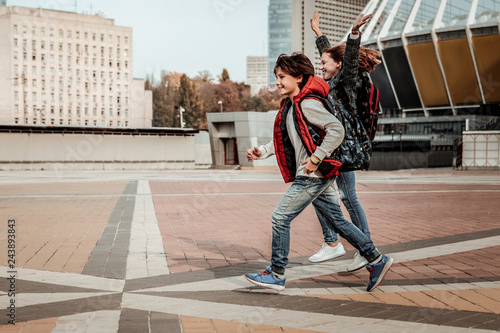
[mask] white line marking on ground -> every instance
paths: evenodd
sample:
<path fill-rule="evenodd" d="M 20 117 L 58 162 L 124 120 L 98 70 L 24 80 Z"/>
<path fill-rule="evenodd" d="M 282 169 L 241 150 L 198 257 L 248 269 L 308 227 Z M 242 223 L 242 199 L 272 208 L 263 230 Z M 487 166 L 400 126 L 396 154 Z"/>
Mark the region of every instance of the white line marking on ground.
<path fill-rule="evenodd" d="M 166 257 L 164 251 L 163 243 L 157 220 L 148 180 L 140 180 L 138 184 L 133 217 L 131 228 L 130 242 L 127 260 L 126 279 L 130 279 L 169 274 Z"/>

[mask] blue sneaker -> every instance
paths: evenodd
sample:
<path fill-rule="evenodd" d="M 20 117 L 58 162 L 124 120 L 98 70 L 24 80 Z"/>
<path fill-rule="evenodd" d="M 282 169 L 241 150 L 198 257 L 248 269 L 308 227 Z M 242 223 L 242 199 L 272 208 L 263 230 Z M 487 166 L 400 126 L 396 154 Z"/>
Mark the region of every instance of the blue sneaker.
<path fill-rule="evenodd" d="M 377 263 L 373 265 L 367 265 L 366 267 L 370 274 L 369 283 L 367 287 L 367 291 L 370 292 L 376 288 L 382 280 L 389 269 L 392 265 L 394 260 L 382 254 L 382 259 Z"/>
<path fill-rule="evenodd" d="M 258 286 L 279 291 L 283 291 L 285 288 L 285 284 L 286 278 L 279 279 L 276 274 L 272 273 L 271 266 L 268 266 L 265 271 L 260 273 L 246 274 L 245 276 L 248 281 Z"/>

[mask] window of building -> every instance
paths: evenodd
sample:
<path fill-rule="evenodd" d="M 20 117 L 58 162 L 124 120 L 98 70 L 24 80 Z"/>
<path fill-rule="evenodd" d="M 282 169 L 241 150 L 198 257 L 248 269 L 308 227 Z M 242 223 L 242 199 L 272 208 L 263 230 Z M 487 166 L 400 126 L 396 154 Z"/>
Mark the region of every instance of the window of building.
<path fill-rule="evenodd" d="M 59 38 L 63 38 L 64 34 L 63 36 L 63 30 L 61 29 L 59 29 L 58 34 Z"/>
<path fill-rule="evenodd" d="M 16 47 L 18 46 L 18 40 L 19 39 L 15 38 L 13 40 L 13 46 Z"/>
<path fill-rule="evenodd" d="M 69 30 L 67 32 L 67 38 L 71 38 L 72 36 L 72 32 L 73 31 Z"/>

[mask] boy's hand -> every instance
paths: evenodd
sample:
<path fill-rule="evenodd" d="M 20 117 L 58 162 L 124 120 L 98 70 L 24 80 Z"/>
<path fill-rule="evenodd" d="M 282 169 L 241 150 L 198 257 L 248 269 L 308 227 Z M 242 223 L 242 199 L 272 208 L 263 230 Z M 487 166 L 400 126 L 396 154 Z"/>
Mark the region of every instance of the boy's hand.
<path fill-rule="evenodd" d="M 310 174 L 318 169 L 318 165 L 313 164 L 310 158 L 306 158 L 308 159 L 300 164 L 302 165 L 306 165 L 304 169 L 304 173 L 306 174 Z"/>
<path fill-rule="evenodd" d="M 323 35 L 319 27 L 319 23 L 320 15 L 318 11 L 315 11 L 314 14 L 313 18 L 311 18 L 310 22 L 312 30 L 315 32 L 317 38 Z"/>
<path fill-rule="evenodd" d="M 360 27 L 366 24 L 370 18 L 371 18 L 372 14 L 369 14 L 365 16 L 362 13 L 354 22 L 353 24 L 352 31 L 359 31 Z"/>
<path fill-rule="evenodd" d="M 262 154 L 262 152 L 256 147 L 252 148 L 254 149 L 248 149 L 246 153 L 247 159 L 250 163 L 251 162 L 258 159 Z"/>

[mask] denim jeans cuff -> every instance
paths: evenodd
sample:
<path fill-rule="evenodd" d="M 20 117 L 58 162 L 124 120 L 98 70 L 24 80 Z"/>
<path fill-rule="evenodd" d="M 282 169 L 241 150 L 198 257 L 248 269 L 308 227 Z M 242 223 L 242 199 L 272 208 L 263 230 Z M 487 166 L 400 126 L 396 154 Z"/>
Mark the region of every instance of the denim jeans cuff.
<path fill-rule="evenodd" d="M 369 254 L 364 256 L 365 259 L 370 263 L 376 260 L 381 254 L 378 250 L 379 249 L 375 249 L 372 253 Z"/>
<path fill-rule="evenodd" d="M 272 265 L 271 264 L 271 268 L 274 273 L 282 275 L 285 273 L 285 268 L 279 267 Z"/>

